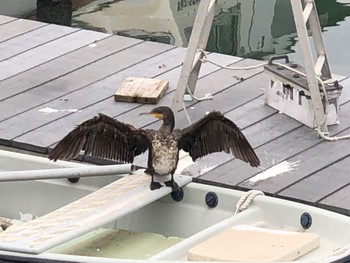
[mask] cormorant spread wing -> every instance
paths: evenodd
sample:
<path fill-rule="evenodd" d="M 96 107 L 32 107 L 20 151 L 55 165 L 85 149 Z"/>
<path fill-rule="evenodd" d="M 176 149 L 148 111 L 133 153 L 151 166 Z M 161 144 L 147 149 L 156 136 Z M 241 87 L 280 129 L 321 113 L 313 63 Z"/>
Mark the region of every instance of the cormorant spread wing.
<path fill-rule="evenodd" d="M 231 153 L 237 158 L 243 161 L 250 163 L 251 166 L 256 167 L 260 165 L 259 159 L 255 153 L 254 150 L 238 127 L 230 120 L 225 117 L 219 112 L 213 111 L 195 123 L 186 128 L 182 129 L 179 136 L 179 147 L 190 154 L 193 161 L 199 158 L 211 153 L 224 151 L 227 153 Z"/>
<path fill-rule="evenodd" d="M 144 152 L 148 149 L 150 143 L 144 130 L 140 129 L 137 129 L 131 125 L 117 121 L 112 118 L 100 113 L 100 114 L 82 123 L 64 137 L 49 154 L 49 159 L 56 161 L 57 159 L 61 159 L 65 160 L 77 157 L 82 149 L 85 151 L 85 155 L 90 155 L 96 157 L 110 159 L 122 162 L 133 163 L 134 157 Z"/>

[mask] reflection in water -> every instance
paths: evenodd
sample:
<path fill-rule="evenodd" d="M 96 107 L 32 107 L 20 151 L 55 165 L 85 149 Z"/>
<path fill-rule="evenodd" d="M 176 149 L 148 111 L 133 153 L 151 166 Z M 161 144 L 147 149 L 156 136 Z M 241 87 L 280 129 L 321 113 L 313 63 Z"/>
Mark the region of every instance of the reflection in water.
<path fill-rule="evenodd" d="M 272 54 L 278 54 L 289 53 L 295 44 L 297 36 L 289 0 L 217 0 L 216 12 L 207 47 L 208 50 L 221 53 L 260 59 L 265 58 Z M 73 25 L 115 34 L 134 37 L 181 46 L 187 46 L 200 0 L 135 0 L 115 1 L 97 0 L 73 13 Z M 316 0 L 322 28 L 336 25 L 350 15 L 350 7 L 335 0 Z"/>
<path fill-rule="evenodd" d="M 300 62 L 296 32 L 293 19 L 292 11 L 289 0 L 217 0 L 215 15 L 206 50 L 220 53 L 265 60 L 273 54 L 280 54 L 293 53 L 295 48 L 297 52 L 295 61 Z M 70 0 L 73 1 L 73 9 L 72 26 L 119 35 L 132 37 L 180 46 L 187 47 L 200 0 Z M 349 21 L 345 22 L 350 13 L 350 0 L 342 0 L 342 4 L 335 0 L 316 0 L 321 26 L 325 32 L 324 36 L 330 61 L 332 64 L 332 56 L 339 59 L 336 63 L 337 73 L 347 75 L 349 74 L 343 71 L 344 63 L 338 62 L 342 60 L 350 60 L 350 54 L 346 42 L 350 42 L 350 34 L 344 34 L 346 27 L 350 27 Z M 56 16 L 49 12 L 46 14 L 50 22 L 61 15 L 63 9 L 58 9 Z M 337 42 L 333 35 L 327 39 L 327 31 L 333 32 L 337 31 Z M 334 53 L 330 56 L 329 48 L 328 41 L 333 45 Z M 341 21 L 343 32 L 336 29 Z M 38 0 L 38 2 L 56 2 L 49 0 Z M 60 0 L 59 3 L 69 2 L 69 0 Z M 342 55 L 337 56 L 341 49 Z M 83 7 L 76 8 L 77 4 Z M 70 19 L 66 22 L 70 25 Z M 350 68 L 347 64 L 345 68 Z"/>

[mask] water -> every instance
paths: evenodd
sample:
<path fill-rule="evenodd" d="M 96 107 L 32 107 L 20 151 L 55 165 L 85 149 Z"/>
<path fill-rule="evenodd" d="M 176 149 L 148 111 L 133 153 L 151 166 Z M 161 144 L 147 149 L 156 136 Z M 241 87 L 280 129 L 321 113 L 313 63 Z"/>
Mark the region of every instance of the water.
<path fill-rule="evenodd" d="M 263 60 L 267 60 L 272 54 L 289 54 L 292 60 L 302 64 L 302 59 L 289 0 L 218 0 L 213 26 L 208 41 L 207 50 L 220 53 Z M 187 46 L 198 6 L 200 0 L 108 0 L 95 0 L 74 12 L 72 20 L 73 26 L 121 35 L 128 36 L 180 46 Z M 341 75 L 350 76 L 350 51 L 348 47 L 350 42 L 350 0 L 316 0 L 321 26 L 323 30 L 327 53 L 332 72 Z"/>

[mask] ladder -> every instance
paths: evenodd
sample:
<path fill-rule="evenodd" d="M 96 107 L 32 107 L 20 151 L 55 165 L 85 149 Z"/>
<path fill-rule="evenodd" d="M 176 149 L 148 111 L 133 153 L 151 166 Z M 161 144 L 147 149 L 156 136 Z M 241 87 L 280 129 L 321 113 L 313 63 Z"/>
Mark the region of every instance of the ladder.
<path fill-rule="evenodd" d="M 182 107 L 182 102 L 185 94 L 188 88 L 193 95 L 195 88 L 198 79 L 198 75 L 202 64 L 201 60 L 203 57 L 203 53 L 199 50 L 204 50 L 206 47 L 214 17 L 216 0 L 201 0 L 198 8 L 197 13 L 188 46 L 185 58 L 180 75 L 171 108 L 175 113 L 179 111 Z"/>
<path fill-rule="evenodd" d="M 324 120 L 325 116 L 324 106 L 322 100 L 317 77 L 318 76 L 325 80 L 331 79 L 331 74 L 327 58 L 320 25 L 314 0 L 290 0 L 291 4 L 298 36 L 301 47 L 307 79 L 308 86 L 310 93 L 314 113 L 316 122 L 321 131 L 325 133 L 328 131 L 326 123 Z M 175 113 L 181 109 L 185 93 L 188 88 L 191 93 L 194 93 L 195 87 L 202 62 L 203 54 L 200 50 L 205 50 L 214 16 L 216 0 L 202 0 L 199 5 L 186 55 L 172 104 L 172 108 Z M 307 24 L 309 24 L 312 35 L 317 58 L 314 64 L 311 47 L 309 42 Z"/>
<path fill-rule="evenodd" d="M 319 127 L 322 132 L 327 133 L 328 131 L 325 120 L 325 113 L 319 88 L 319 83 L 317 77 L 318 75 L 324 80 L 331 79 L 332 77 L 326 54 L 325 46 L 323 41 L 321 29 L 314 0 L 291 0 L 291 4 L 298 36 L 301 48 L 307 80 L 316 121 L 318 129 Z M 314 62 L 312 52 L 308 37 L 307 24 L 308 22 L 314 43 L 315 52 L 317 56 L 315 64 Z"/>

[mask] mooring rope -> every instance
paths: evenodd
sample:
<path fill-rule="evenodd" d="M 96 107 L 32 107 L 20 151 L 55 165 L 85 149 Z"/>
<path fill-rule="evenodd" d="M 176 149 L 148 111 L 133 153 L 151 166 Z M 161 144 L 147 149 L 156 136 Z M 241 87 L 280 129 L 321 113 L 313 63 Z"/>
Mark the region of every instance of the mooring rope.
<path fill-rule="evenodd" d="M 242 211 L 246 210 L 249 206 L 255 197 L 260 195 L 264 195 L 264 193 L 262 191 L 258 190 L 250 190 L 244 194 L 237 203 L 236 206 L 235 215 Z"/>

